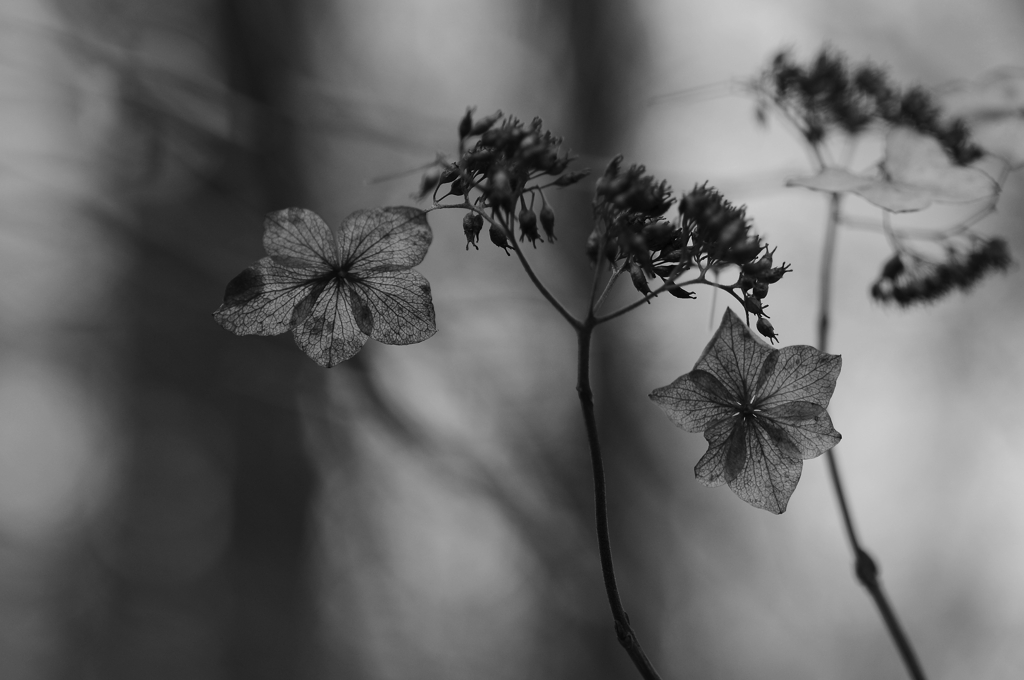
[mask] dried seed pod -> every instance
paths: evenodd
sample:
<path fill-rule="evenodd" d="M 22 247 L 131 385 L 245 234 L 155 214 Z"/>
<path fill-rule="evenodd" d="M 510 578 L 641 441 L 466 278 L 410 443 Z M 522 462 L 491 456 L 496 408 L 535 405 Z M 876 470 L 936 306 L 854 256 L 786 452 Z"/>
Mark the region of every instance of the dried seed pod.
<path fill-rule="evenodd" d="M 539 216 L 541 226 L 550 243 L 556 240 L 553 232 L 555 223 L 555 213 L 546 203 L 542 209 Z"/>
<path fill-rule="evenodd" d="M 641 293 L 645 295 L 649 294 L 651 292 L 645 275 L 641 266 L 638 263 L 634 262 L 629 265 L 629 273 L 634 287 Z"/>
<path fill-rule="evenodd" d="M 520 242 L 526 237 L 534 247 L 537 240 L 541 239 L 538 229 L 536 214 L 531 210 L 525 208 L 519 212 Z"/>
<path fill-rule="evenodd" d="M 510 255 L 509 249 L 510 247 L 504 231 L 496 224 L 492 223 L 489 229 L 489 235 L 493 244 L 504 249 L 507 255 Z"/>
<path fill-rule="evenodd" d="M 479 235 L 482 229 L 483 224 L 483 220 L 482 216 L 474 212 L 470 212 L 463 216 L 463 229 L 467 240 L 466 251 L 471 245 L 478 250 Z"/>
<path fill-rule="evenodd" d="M 777 341 L 777 336 L 771 323 L 767 318 L 762 317 L 757 320 L 756 327 L 759 332 L 773 342 Z"/>

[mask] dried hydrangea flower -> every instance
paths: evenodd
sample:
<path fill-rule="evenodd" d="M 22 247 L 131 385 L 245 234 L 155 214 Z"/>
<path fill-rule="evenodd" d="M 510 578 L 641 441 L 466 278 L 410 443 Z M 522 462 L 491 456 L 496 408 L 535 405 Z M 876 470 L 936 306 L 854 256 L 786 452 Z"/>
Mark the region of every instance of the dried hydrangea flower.
<path fill-rule="evenodd" d="M 649 395 L 680 428 L 692 432 L 703 432 L 710 446 L 695 468 L 696 478 L 709 487 L 727 484 L 740 498 L 754 506 L 778 514 L 784 512 L 799 479 L 803 460 L 817 457 L 841 441 L 826 410 L 841 368 L 841 357 L 824 353 L 810 346 L 792 346 L 776 350 L 754 335 L 730 309 L 726 311 L 721 325 L 691 371 Z"/>
<path fill-rule="evenodd" d="M 299 347 L 321 366 L 330 367 L 354 356 L 370 337 L 386 344 L 399 345 L 421 342 L 437 332 L 429 282 L 412 268 L 423 260 L 433 236 L 423 211 L 402 206 L 354 212 L 335 230 L 309 209 L 290 208 L 267 215 L 263 242 L 268 255 L 228 282 L 223 305 L 213 314 L 219 325 L 238 335 L 276 335 L 291 330 Z"/>

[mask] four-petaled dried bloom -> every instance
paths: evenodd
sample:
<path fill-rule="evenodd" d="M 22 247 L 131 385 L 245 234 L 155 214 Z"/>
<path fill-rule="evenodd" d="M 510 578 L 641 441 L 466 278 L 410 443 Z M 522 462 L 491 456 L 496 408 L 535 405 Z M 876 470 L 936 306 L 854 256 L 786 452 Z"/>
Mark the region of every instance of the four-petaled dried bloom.
<path fill-rule="evenodd" d="M 721 325 L 691 372 L 649 395 L 681 429 L 703 433 L 710 446 L 695 468 L 697 479 L 707 486 L 726 484 L 745 502 L 776 514 L 783 513 L 799 479 L 804 459 L 814 458 L 835 446 L 841 439 L 826 410 L 841 368 L 841 357 L 821 352 L 810 346 L 794 346 L 775 350 L 753 334 L 730 309 L 726 311 Z"/>
<path fill-rule="evenodd" d="M 238 335 L 276 335 L 291 330 L 299 347 L 320 365 L 328 368 L 354 356 L 370 337 L 385 344 L 400 345 L 422 342 L 437 332 L 429 282 L 412 268 L 423 260 L 433 237 L 424 212 L 407 206 L 357 211 L 346 218 L 339 228 L 332 229 L 312 211 L 294 207 L 267 215 L 263 243 L 269 257 L 262 258 L 228 283 L 223 303 L 213 316 L 222 327 Z"/>

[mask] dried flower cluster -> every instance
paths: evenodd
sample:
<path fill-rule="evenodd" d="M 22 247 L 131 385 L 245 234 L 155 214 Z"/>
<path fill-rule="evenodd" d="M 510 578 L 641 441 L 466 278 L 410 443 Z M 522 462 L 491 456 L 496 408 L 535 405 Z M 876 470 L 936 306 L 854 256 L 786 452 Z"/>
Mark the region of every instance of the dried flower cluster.
<path fill-rule="evenodd" d="M 966 291 L 990 271 L 1004 271 L 1010 266 L 1011 260 L 1006 242 L 1002 238 L 988 239 L 974 236 L 967 244 L 959 247 L 947 244 L 945 260 L 937 262 L 906 252 L 896 254 L 886 262 L 879 277 L 872 286 L 871 293 L 875 299 L 884 302 L 895 302 L 902 306 L 935 301 L 953 290 Z"/>
<path fill-rule="evenodd" d="M 773 255 L 752 230 L 744 207 L 736 207 L 707 184 L 695 187 L 680 199 L 678 217 L 672 221 L 662 216 L 675 201 L 667 184 L 645 174 L 645 166 L 635 165 L 623 170 L 621 157 L 616 157 L 596 186 L 594 205 L 596 225 L 588 241 L 587 251 L 593 261 L 602 253 L 618 269 L 628 271 L 636 289 L 643 294 L 651 293 L 649 279 L 659 278 L 670 294 L 682 298 L 694 297 L 692 293 L 671 284 L 686 272 L 697 270 L 701 277 L 709 271 L 716 272 L 731 266 L 739 267 L 739 277 L 733 284 L 718 286 L 729 291 L 742 301 L 747 312 L 757 317 L 758 331 L 773 340 L 776 336 L 762 302 L 768 293 L 769 285 L 778 281 L 790 270 L 788 265 L 774 266 Z"/>
<path fill-rule="evenodd" d="M 970 141 L 966 125 L 959 119 L 947 120 L 928 92 L 918 86 L 902 90 L 891 84 L 884 70 L 870 63 L 850 68 L 841 56 L 824 47 L 808 66 L 797 65 L 788 51 L 779 52 L 754 84 L 755 92 L 768 98 L 801 127 L 801 132 L 812 145 L 821 142 L 828 133 L 835 131 L 857 134 L 876 122 L 908 127 L 935 138 L 958 164 L 965 165 L 979 158 L 983 151 Z"/>
<path fill-rule="evenodd" d="M 469 108 L 459 124 L 460 158 L 452 164 L 441 160 L 423 176 L 420 193 L 424 196 L 432 192 L 435 203 L 454 196 L 468 202 L 479 211 L 467 213 L 462 223 L 468 245 L 476 248 L 484 223 L 483 213 L 492 219 L 489 234 L 492 243 L 508 252 L 510 239 L 518 232 L 520 241 L 527 240 L 535 246 L 537 241 L 554 241 L 555 214 L 543 195 L 544 188 L 570 186 L 586 176 L 587 172 L 566 172 L 573 158 L 561 149 L 562 139 L 544 130 L 541 118 L 534 118 L 529 126 L 513 116 L 503 116 L 500 111 L 477 120 L 473 120 L 473 111 Z M 536 210 L 539 197 L 540 209 Z"/>

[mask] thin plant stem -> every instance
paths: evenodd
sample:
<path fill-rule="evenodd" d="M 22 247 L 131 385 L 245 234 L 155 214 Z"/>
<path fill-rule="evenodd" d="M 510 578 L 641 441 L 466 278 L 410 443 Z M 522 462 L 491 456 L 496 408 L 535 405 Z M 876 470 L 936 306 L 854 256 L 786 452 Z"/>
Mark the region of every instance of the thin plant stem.
<path fill-rule="evenodd" d="M 590 357 L 591 339 L 596 320 L 591 312 L 577 329 L 578 343 L 578 372 L 577 391 L 582 409 L 591 457 L 594 481 L 596 526 L 602 571 L 606 593 L 614 622 L 616 634 L 619 642 L 626 651 L 644 680 L 661 680 L 659 675 L 644 652 L 622 605 L 615 577 L 608 523 L 605 476 L 599 441 L 590 377 Z"/>
<path fill-rule="evenodd" d="M 875 603 L 910 675 L 913 680 L 925 680 L 925 676 L 909 639 L 904 632 L 882 587 L 876 562 L 863 548 L 855 529 L 833 448 L 826 455 L 833 485 L 841 511 L 846 531 L 855 559 L 855 572 L 859 581 L 868 591 Z M 841 194 L 831 194 L 824 246 L 821 263 L 819 312 L 818 317 L 818 350 L 827 352 L 829 333 L 832 273 L 840 214 Z"/>
<path fill-rule="evenodd" d="M 477 207 L 466 202 L 459 204 L 436 204 L 429 210 L 435 210 L 456 208 L 470 210 L 480 215 L 487 221 L 497 225 L 504 233 L 511 249 L 515 252 L 523 268 L 530 279 L 542 295 L 563 317 L 573 328 L 577 329 L 581 327 L 581 322 L 568 311 L 565 307 L 549 290 L 540 280 L 529 263 L 504 220 L 499 213 L 499 220 L 496 221 Z"/>
<path fill-rule="evenodd" d="M 541 293 L 559 312 L 577 332 L 578 344 L 578 363 L 577 392 L 581 405 L 591 458 L 594 482 L 596 530 L 604 584 L 612 615 L 617 638 L 628 654 L 644 680 L 662 680 L 644 652 L 622 605 L 615 576 L 608 524 L 606 484 L 598 434 L 590 376 L 590 354 L 592 334 L 598 322 L 594 315 L 593 293 L 587 316 L 583 321 L 579 321 L 568 312 L 538 279 L 515 241 L 509 238 L 511 246 L 518 256 L 527 274 Z M 501 220 L 500 226 L 510 238 L 511 232 Z"/>
<path fill-rule="evenodd" d="M 672 288 L 698 284 L 706 284 L 722 290 L 731 295 L 742 305 L 744 300 L 737 295 L 732 287 L 707 281 L 706 277 L 703 272 L 699 277 L 689 280 L 676 283 L 670 281 L 657 288 L 639 299 L 617 310 L 595 318 L 595 324 L 604 323 L 627 313 L 650 301 L 660 294 Z"/>
<path fill-rule="evenodd" d="M 613 287 L 619 276 L 624 272 L 625 264 L 621 267 L 616 268 L 614 267 L 601 293 L 590 307 L 595 311 L 601 307 Z"/>
<path fill-rule="evenodd" d="M 566 320 L 572 327 L 577 329 L 581 326 L 581 322 L 573 316 L 539 279 L 533 270 L 518 244 L 513 238 L 509 238 L 510 246 L 516 254 L 528 276 L 540 292 L 548 301 Z"/>

